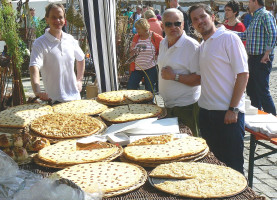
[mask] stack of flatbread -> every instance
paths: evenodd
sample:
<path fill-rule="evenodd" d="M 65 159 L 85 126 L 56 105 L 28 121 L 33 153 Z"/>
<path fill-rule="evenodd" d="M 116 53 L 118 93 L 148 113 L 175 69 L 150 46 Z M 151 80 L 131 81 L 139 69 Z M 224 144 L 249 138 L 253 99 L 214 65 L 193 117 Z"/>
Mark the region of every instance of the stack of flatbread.
<path fill-rule="evenodd" d="M 215 164 L 199 163 L 189 162 L 191 163 L 179 162 L 173 162 L 175 163 L 164 164 L 160 165 L 153 170 L 150 174 L 150 183 L 158 189 L 171 194 L 181 196 L 195 198 L 222 198 L 232 196 L 237 194 L 243 191 L 247 186 L 247 181 L 245 177 L 240 173 L 228 167 L 216 165 Z"/>
<path fill-rule="evenodd" d="M 85 114 L 70 114 L 52 113 L 54 114 L 45 115 L 40 117 L 32 122 L 30 128 L 31 133 L 45 137 L 51 140 L 49 142 L 56 141 L 74 138 L 79 138 L 90 135 L 95 134 L 99 134 L 105 127 L 104 123 L 97 119 L 92 117 Z"/>
<path fill-rule="evenodd" d="M 147 172 L 141 167 L 137 165 L 127 163 L 117 162 L 98 162 L 96 163 L 92 163 L 76 165 L 62 170 L 57 172 L 58 176 L 65 178 L 70 180 L 79 186 L 84 192 L 91 193 L 98 192 L 98 190 L 103 191 L 105 197 L 109 197 L 118 195 L 126 193 L 136 189 L 141 186 L 146 182 L 147 176 Z"/>
<path fill-rule="evenodd" d="M 118 90 L 120 91 L 116 91 L 106 92 L 98 94 L 97 101 L 104 104 L 109 105 L 122 105 L 126 104 L 143 103 L 147 102 L 152 101 L 153 97 L 153 95 L 150 91 L 144 90 Z"/>
<path fill-rule="evenodd" d="M 109 143 L 101 142 L 93 143 L 85 145 L 86 144 L 79 144 L 74 140 L 68 140 L 66 141 L 62 141 L 57 143 L 53 145 L 48 146 L 40 150 L 34 160 L 39 165 L 48 167 L 57 168 L 63 168 L 78 164 L 95 162 L 104 161 L 110 161 L 116 158 L 122 154 L 123 150 L 121 146 L 117 146 Z"/>
<path fill-rule="evenodd" d="M 174 162 L 178 161 L 182 161 L 186 162 L 199 160 L 206 156 L 209 151 L 208 147 L 205 140 L 201 138 L 188 136 L 180 139 L 174 138 L 173 139 L 173 135 L 163 135 L 159 136 L 155 136 L 144 138 L 128 145 L 124 150 L 123 155 L 120 157 L 122 161 L 133 163 L 146 167 L 155 167 L 160 164 Z"/>
<path fill-rule="evenodd" d="M 41 116 L 53 113 L 53 110 L 51 106 L 38 104 L 23 104 L 25 105 L 21 105 L 12 107 L 0 112 L 0 127 L 9 128 L 14 128 L 21 129 L 26 127 L 27 126 L 34 120 Z"/>
<path fill-rule="evenodd" d="M 130 104 L 128 105 L 119 106 L 112 108 L 108 109 L 101 113 L 101 118 L 108 122 L 113 123 L 120 123 L 137 120 L 142 119 L 159 116 L 162 112 L 162 108 L 158 107 L 157 105 L 143 104 Z"/>

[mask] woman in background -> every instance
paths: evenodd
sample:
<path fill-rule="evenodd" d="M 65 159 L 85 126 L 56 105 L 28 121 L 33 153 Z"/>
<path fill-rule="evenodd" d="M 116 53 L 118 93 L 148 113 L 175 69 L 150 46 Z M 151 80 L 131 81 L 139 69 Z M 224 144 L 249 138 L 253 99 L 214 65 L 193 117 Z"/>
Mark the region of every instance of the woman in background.
<path fill-rule="evenodd" d="M 134 37 L 131 46 L 131 51 L 137 55 L 135 59 L 135 63 L 131 64 L 134 69 L 130 69 L 131 73 L 129 80 L 128 79 L 127 89 L 138 89 L 140 81 L 144 78 L 145 84 L 145 89 L 152 92 L 152 88 L 155 89 L 157 82 L 157 73 L 156 62 L 157 56 L 159 52 L 159 43 L 164 38 L 158 34 L 149 30 L 150 26 L 146 18 L 141 18 L 135 23 L 135 27 L 138 33 Z M 146 73 L 151 81 L 149 82 L 147 77 L 145 74 Z"/>

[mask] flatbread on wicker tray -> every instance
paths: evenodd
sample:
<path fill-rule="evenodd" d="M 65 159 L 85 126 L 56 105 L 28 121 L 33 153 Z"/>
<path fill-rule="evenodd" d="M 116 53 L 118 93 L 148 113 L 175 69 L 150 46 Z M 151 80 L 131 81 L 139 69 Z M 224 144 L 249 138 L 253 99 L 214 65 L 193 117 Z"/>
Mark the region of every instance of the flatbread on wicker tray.
<path fill-rule="evenodd" d="M 94 115 L 98 114 L 102 112 L 108 108 L 107 106 L 97 102 L 98 101 L 92 100 L 75 100 L 77 101 L 72 101 L 55 105 L 54 107 L 53 105 L 53 109 L 55 113 L 81 113 L 90 115 Z"/>
<path fill-rule="evenodd" d="M 118 147 L 115 145 L 108 143 L 107 143 L 106 147 L 96 148 L 88 150 L 78 150 L 76 140 L 68 140 L 66 141 L 62 141 L 44 148 L 38 152 L 38 158 L 49 163 L 65 165 L 76 164 L 94 162 L 100 161 L 105 159 L 112 155 L 116 152 L 118 151 Z"/>
<path fill-rule="evenodd" d="M 103 103 L 117 105 L 125 104 L 128 102 L 136 103 L 140 103 L 150 101 L 153 99 L 153 95 L 150 91 L 142 90 L 118 90 L 120 91 L 116 91 L 106 92 L 98 94 L 97 100 Z"/>
<path fill-rule="evenodd" d="M 41 160 L 38 156 L 37 154 L 34 158 L 34 162 L 39 165 L 44 167 L 55 168 L 61 169 L 75 165 L 76 164 L 55 164 L 52 162 L 48 162 L 44 160 Z M 104 159 L 100 161 L 96 161 L 99 162 L 108 162 L 113 160 L 120 156 L 123 152 L 123 148 L 121 146 L 117 146 L 117 151 L 111 155 Z"/>
<path fill-rule="evenodd" d="M 29 125 L 32 120 L 36 119 L 41 116 L 48 114 L 53 113 L 53 111 L 52 107 L 48 105 L 34 104 L 25 104 L 23 105 L 22 105 L 11 107 L 5 110 L 0 112 L 0 127 L 11 128 L 24 128 L 28 125 Z"/>
<path fill-rule="evenodd" d="M 162 109 L 159 107 L 155 105 L 145 104 L 128 104 L 130 105 L 119 106 L 106 110 L 99 116 L 105 120 L 109 122 L 116 123 L 121 123 L 131 121 L 148 118 L 158 116 L 161 112 L 162 114 Z"/>
<path fill-rule="evenodd" d="M 97 184 L 102 189 L 106 196 L 110 192 L 114 192 L 129 188 L 137 184 L 141 181 L 141 178 L 146 176 L 146 171 L 142 168 L 136 165 L 127 163 L 117 162 L 100 162 L 96 163 L 92 163 L 76 165 L 62 170 L 55 173 L 61 177 L 68 179 L 72 181 L 78 185 L 81 189 L 88 193 L 92 193 L 97 191 Z M 146 180 L 144 179 L 143 185 Z"/>
<path fill-rule="evenodd" d="M 169 160 L 165 160 L 147 161 L 138 161 L 130 160 L 122 155 L 120 156 L 120 160 L 123 162 L 134 163 L 143 167 L 156 167 L 161 164 L 163 164 L 175 162 L 194 162 L 200 160 L 206 156 L 209 152 L 209 148 L 207 147 L 205 150 L 197 154 L 189 156 L 185 156 L 178 159 Z"/>
<path fill-rule="evenodd" d="M 180 139 L 169 142 L 165 144 L 153 145 L 130 146 L 127 146 L 124 150 L 124 155 L 127 159 L 137 161 L 141 161 L 145 162 L 146 161 L 169 160 L 177 159 L 183 157 L 197 154 L 205 150 L 207 147 L 206 141 L 204 139 L 197 137 L 193 137 L 189 136 Z"/>
<path fill-rule="evenodd" d="M 96 132 L 100 130 L 101 126 L 101 125 L 98 119 L 89 116 L 85 114 L 67 114 L 53 113 L 55 114 L 51 114 L 43 116 L 35 120 L 31 123 L 30 130 L 42 136 L 52 138 L 64 138 L 62 139 L 69 138 L 74 138 L 91 135 L 96 133 Z"/>
<path fill-rule="evenodd" d="M 161 190 L 171 194 L 188 197 L 197 198 L 214 198 L 231 196 L 239 193 L 243 191 L 247 186 L 247 180 L 242 174 L 237 171 L 225 166 L 221 166 L 213 164 L 203 163 L 194 163 L 174 162 L 176 163 L 164 164 L 160 165 L 153 170 L 150 174 L 151 177 L 160 178 L 168 178 L 183 179 L 178 181 L 174 180 L 163 181 L 159 183 L 154 184 L 155 187 Z"/>

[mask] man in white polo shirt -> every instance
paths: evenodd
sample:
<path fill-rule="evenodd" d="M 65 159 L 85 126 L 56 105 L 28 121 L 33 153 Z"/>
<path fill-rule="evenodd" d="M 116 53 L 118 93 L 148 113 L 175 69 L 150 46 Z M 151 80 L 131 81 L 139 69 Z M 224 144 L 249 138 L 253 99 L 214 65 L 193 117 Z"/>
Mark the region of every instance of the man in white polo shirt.
<path fill-rule="evenodd" d="M 49 4 L 46 8 L 45 18 L 50 28 L 46 30 L 44 35 L 35 40 L 32 49 L 30 61 L 30 71 L 32 87 L 35 94 L 38 97 L 42 100 L 47 100 L 51 99 L 53 103 L 63 102 L 81 99 L 80 92 L 82 88 L 82 82 L 85 66 L 84 54 L 77 42 L 72 36 L 62 31 L 62 29 L 65 23 L 65 11 L 62 4 Z M 40 86 L 40 79 L 39 70 L 42 76 L 45 92 L 42 92 Z M 77 60 L 76 64 L 77 70 L 77 77 L 75 76 L 74 67 L 75 60 Z"/>
<path fill-rule="evenodd" d="M 162 20 L 162 26 L 166 36 L 161 42 L 160 45 L 158 60 L 159 72 L 159 91 L 165 103 L 167 110 L 168 117 L 178 117 L 179 122 L 183 123 L 189 127 L 193 133 L 194 137 L 199 135 L 198 127 L 198 114 L 199 108 L 197 104 L 200 94 L 200 76 L 196 74 L 198 67 L 198 53 L 199 43 L 195 40 L 187 35 L 183 29 L 184 23 L 183 13 L 175 8 L 170 8 L 163 13 Z"/>
<path fill-rule="evenodd" d="M 215 17 L 210 7 L 204 4 L 199 4 L 190 7 L 189 14 L 193 27 L 203 36 L 203 41 L 200 46 L 199 61 L 200 68 L 199 72 L 201 76 L 201 95 L 198 103 L 200 107 L 199 118 L 199 123 L 201 135 L 207 142 L 211 150 L 217 158 L 228 166 L 242 173 L 243 173 L 243 151 L 244 145 L 243 141 L 244 133 L 244 114 L 245 110 L 244 93 L 248 79 L 248 72 L 247 55 L 243 44 L 238 36 L 230 31 L 226 31 L 224 26 L 217 29 L 214 23 Z"/>

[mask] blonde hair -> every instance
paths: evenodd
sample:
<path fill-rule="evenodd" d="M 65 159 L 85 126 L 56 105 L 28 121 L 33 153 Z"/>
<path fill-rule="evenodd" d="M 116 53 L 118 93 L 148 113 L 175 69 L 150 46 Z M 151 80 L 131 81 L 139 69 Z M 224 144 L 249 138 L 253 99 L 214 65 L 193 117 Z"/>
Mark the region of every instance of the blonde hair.
<path fill-rule="evenodd" d="M 148 10 L 144 12 L 144 17 L 147 19 L 152 18 L 156 18 L 156 17 L 155 13 L 151 10 Z"/>
<path fill-rule="evenodd" d="M 149 30 L 150 26 L 147 20 L 148 19 L 143 18 L 139 19 L 139 20 L 135 22 L 135 28 L 142 28 L 146 30 Z"/>

